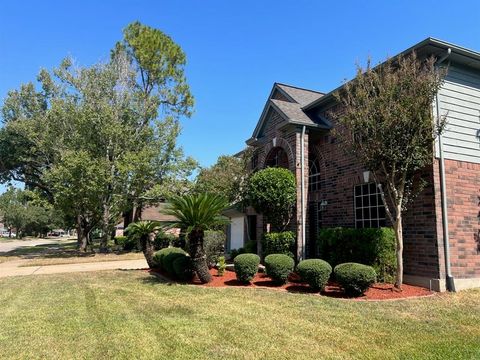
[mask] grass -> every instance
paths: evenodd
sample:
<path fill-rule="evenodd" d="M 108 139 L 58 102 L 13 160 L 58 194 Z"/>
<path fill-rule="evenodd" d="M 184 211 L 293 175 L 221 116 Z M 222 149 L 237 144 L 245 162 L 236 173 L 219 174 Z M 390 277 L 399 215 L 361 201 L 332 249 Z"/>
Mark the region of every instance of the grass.
<path fill-rule="evenodd" d="M 468 359 L 480 359 L 480 289 L 453 294 L 444 294 L 427 298 L 388 302 L 359 302 L 325 298 L 320 296 L 283 293 L 268 290 L 203 288 L 184 285 L 166 285 L 142 271 L 109 271 L 103 272 L 21 277 L 0 279 L 0 346 L 2 358 L 55 359 L 77 358 L 82 359 L 226 359 L 349 359 L 441 359 L 445 358 Z"/>

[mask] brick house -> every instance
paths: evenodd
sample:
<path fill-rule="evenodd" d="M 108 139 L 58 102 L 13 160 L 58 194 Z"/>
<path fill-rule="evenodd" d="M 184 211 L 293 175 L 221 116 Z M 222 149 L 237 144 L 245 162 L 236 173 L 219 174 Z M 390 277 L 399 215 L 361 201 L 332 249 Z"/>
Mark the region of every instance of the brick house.
<path fill-rule="evenodd" d="M 423 175 L 429 184 L 406 212 L 404 222 L 404 271 L 406 283 L 422 285 L 442 292 L 453 283 L 456 290 L 472 287 L 480 287 L 480 119 L 480 53 L 429 37 L 404 52 L 416 51 L 419 57 L 435 55 L 438 66 L 448 66 L 447 76 L 432 109 L 437 117 L 446 115 L 448 124 L 445 132 L 437 141 L 433 156 L 433 164 L 426 169 Z M 377 227 L 386 225 L 385 209 L 369 173 L 355 158 L 345 153 L 331 132 L 335 125 L 327 115 L 338 108 L 332 92 L 326 93 L 275 83 L 251 138 L 246 143 L 255 149 L 251 167 L 259 169 L 271 166 L 282 166 L 294 172 L 297 180 L 297 197 L 294 227 L 297 234 L 297 250 L 299 258 L 315 256 L 315 242 L 318 230 L 323 227 Z M 232 235 L 246 239 L 260 239 L 266 227 L 261 216 L 250 209 L 245 212 L 232 214 Z"/>

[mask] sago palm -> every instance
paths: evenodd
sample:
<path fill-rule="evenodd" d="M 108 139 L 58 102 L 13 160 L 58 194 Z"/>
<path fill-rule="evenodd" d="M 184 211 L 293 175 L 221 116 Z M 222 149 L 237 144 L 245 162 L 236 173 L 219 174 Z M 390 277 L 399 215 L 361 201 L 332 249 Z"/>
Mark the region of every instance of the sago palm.
<path fill-rule="evenodd" d="M 138 237 L 141 247 L 141 249 L 144 255 L 148 265 L 151 269 L 154 265 L 153 257 L 154 249 L 151 237 L 154 236 L 155 232 L 159 231 L 161 228 L 158 222 L 152 221 L 141 221 L 132 223 L 125 229 L 129 236 L 134 236 Z"/>
<path fill-rule="evenodd" d="M 228 203 L 226 199 L 218 195 L 207 193 L 202 194 L 186 195 L 173 197 L 169 200 L 169 204 L 164 213 L 176 217 L 177 221 L 173 226 L 187 229 L 189 244 L 189 251 L 192 261 L 194 269 L 202 283 L 206 283 L 211 282 L 212 278 L 208 270 L 208 266 L 204 249 L 204 231 L 215 226 L 229 223 L 227 219 L 220 213 L 228 207 Z"/>

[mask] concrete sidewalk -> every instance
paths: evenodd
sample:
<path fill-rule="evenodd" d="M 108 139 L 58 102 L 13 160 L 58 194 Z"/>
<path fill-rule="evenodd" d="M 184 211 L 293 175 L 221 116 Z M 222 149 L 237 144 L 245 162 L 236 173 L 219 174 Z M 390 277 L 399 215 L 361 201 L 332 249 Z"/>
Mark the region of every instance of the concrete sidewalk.
<path fill-rule="evenodd" d="M 0 277 L 32 275 L 48 274 L 65 273 L 82 272 L 106 270 L 117 270 L 115 269 L 127 270 L 149 268 L 144 258 L 139 260 L 127 260 L 111 261 L 87 263 L 69 264 L 55 265 L 37 266 L 19 267 L 30 260 L 15 260 L 6 262 L 0 264 Z"/>

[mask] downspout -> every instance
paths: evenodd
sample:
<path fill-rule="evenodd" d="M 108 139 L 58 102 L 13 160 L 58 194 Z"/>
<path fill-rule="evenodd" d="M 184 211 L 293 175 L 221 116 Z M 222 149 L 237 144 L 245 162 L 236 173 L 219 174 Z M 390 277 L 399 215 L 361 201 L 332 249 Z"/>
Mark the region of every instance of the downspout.
<path fill-rule="evenodd" d="M 446 277 L 446 287 L 448 291 L 455 292 L 454 278 L 451 272 L 449 237 L 448 218 L 448 207 L 446 189 L 446 185 L 445 166 L 443 148 L 443 137 L 439 133 L 438 138 L 439 160 L 441 198 L 442 212 L 442 220 L 444 253 Z M 436 106 L 437 124 L 439 124 L 441 118 L 439 93 L 437 90 L 436 99 Z M 451 49 L 448 47 L 447 53 L 435 63 L 435 67 L 437 68 L 448 58 L 451 53 Z"/>
<path fill-rule="evenodd" d="M 305 158 L 305 134 L 306 128 L 305 124 L 302 128 L 301 139 L 301 220 L 302 226 L 301 231 L 302 251 L 301 260 L 305 259 L 306 250 L 305 248 L 306 244 L 305 217 L 306 219 L 305 212 L 305 166 L 304 162 Z"/>

